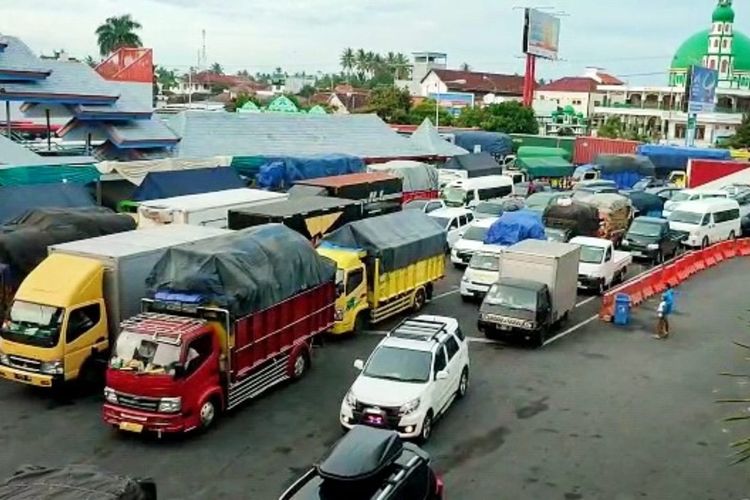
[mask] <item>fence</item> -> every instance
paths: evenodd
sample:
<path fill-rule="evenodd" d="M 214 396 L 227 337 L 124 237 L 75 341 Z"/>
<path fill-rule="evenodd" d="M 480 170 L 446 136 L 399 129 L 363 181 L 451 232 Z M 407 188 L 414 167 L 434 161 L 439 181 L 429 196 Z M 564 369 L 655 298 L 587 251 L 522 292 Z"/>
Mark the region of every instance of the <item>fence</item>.
<path fill-rule="evenodd" d="M 632 306 L 634 307 L 653 296 L 663 292 L 668 284 L 674 287 L 683 282 L 695 274 L 729 259 L 739 256 L 750 256 L 750 238 L 738 240 L 731 240 L 719 243 L 701 250 L 691 251 L 637 276 L 619 286 L 608 291 L 602 298 L 602 304 L 599 315 L 600 319 L 604 321 L 612 321 L 614 313 L 615 299 L 616 294 L 626 294 L 630 296 Z"/>

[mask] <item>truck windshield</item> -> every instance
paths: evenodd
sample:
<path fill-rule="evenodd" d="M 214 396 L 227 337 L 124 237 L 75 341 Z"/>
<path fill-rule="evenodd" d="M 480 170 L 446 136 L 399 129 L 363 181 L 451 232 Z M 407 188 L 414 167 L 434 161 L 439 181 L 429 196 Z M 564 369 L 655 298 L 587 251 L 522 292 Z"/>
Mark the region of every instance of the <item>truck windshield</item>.
<path fill-rule="evenodd" d="M 7 340 L 20 343 L 44 347 L 51 347 L 56 346 L 59 340 L 63 314 L 63 309 L 24 301 L 15 300 L 9 313 L 8 319 L 2 327 L 2 337 Z"/>
<path fill-rule="evenodd" d="M 462 239 L 466 240 L 475 241 L 484 241 L 485 238 L 489 229 L 490 228 L 485 227 L 473 226 L 467 229 L 462 238 Z"/>
<path fill-rule="evenodd" d="M 496 284 L 491 287 L 488 293 L 485 300 L 491 305 L 506 307 L 510 309 L 535 311 L 537 306 L 537 292 L 533 290 L 501 284 Z"/>
<path fill-rule="evenodd" d="M 695 225 L 700 225 L 703 218 L 703 214 L 699 213 L 682 211 L 674 211 L 669 217 L 669 221 L 672 222 L 688 224 Z"/>
<path fill-rule="evenodd" d="M 432 357 L 431 352 L 389 347 L 385 346 L 379 348 L 374 352 L 365 369 L 364 375 L 369 377 L 403 382 L 422 383 L 429 381 Z"/>
<path fill-rule="evenodd" d="M 605 252 L 605 248 L 601 247 L 583 245 L 579 248 L 581 249 L 579 262 L 583 263 L 592 264 L 597 264 L 602 263 Z"/>
<path fill-rule="evenodd" d="M 657 237 L 661 235 L 661 224 L 634 220 L 628 232 L 629 234 L 641 236 L 652 237 Z"/>
<path fill-rule="evenodd" d="M 459 187 L 446 187 L 443 191 L 443 196 L 445 200 L 447 205 L 452 206 L 463 206 L 466 201 L 466 192 L 463 188 Z"/>
<path fill-rule="evenodd" d="M 110 366 L 115 369 L 150 373 L 175 374 L 175 366 L 180 362 L 181 346 L 156 340 L 151 336 L 123 330 L 118 337 L 113 355 L 110 361 Z"/>
<path fill-rule="evenodd" d="M 500 265 L 500 260 L 499 256 L 490 254 L 474 254 L 471 259 L 469 265 L 470 268 L 483 271 L 499 271 Z"/>

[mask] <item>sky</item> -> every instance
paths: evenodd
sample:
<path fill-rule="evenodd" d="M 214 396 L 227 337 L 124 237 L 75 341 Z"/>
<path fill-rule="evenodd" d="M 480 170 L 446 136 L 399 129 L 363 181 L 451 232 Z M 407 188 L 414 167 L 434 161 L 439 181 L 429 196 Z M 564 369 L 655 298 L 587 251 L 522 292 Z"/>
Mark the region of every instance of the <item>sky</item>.
<path fill-rule="evenodd" d="M 562 15 L 560 61 L 543 61 L 537 64 L 537 76 L 544 79 L 581 75 L 586 66 L 599 66 L 631 83 L 665 84 L 670 60 L 681 42 L 695 32 L 709 27 L 716 0 L 540 0 L 526 4 L 510 0 L 287 0 L 1 0 L 0 33 L 21 37 L 34 51 L 49 54 L 62 48 L 75 57 L 98 54 L 94 30 L 107 17 L 129 13 L 144 26 L 140 33 L 145 46 L 154 48 L 156 64 L 183 71 L 197 64 L 202 41 L 201 31 L 206 30 L 207 63 L 220 62 L 229 74 L 245 68 L 251 72 L 271 72 L 280 65 L 286 72 L 340 71 L 339 55 L 346 46 L 381 52 L 446 51 L 450 68 L 466 62 L 476 71 L 523 73 L 525 67 L 521 52 L 522 11 L 518 6 L 549 7 Z M 736 29 L 750 33 L 750 5 L 738 1 Z"/>

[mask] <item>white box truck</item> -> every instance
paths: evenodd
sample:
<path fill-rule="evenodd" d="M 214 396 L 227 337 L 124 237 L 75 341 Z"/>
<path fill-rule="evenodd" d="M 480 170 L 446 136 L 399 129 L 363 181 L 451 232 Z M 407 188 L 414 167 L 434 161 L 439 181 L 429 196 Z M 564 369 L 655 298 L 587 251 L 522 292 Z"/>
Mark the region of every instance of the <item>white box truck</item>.
<path fill-rule="evenodd" d="M 532 341 L 539 346 L 543 345 L 552 330 L 565 320 L 576 304 L 580 247 L 575 245 L 549 241 L 525 240 L 505 249 L 503 254 L 499 281 L 490 288 L 480 308 L 478 329 L 491 338 L 502 333 Z"/>
<path fill-rule="evenodd" d="M 139 228 L 170 224 L 185 224 L 207 226 L 227 229 L 228 225 L 228 213 L 230 209 L 244 208 L 288 199 L 288 194 L 248 188 L 240 188 L 227 190 L 168 198 L 141 202 L 138 207 L 138 222 Z"/>

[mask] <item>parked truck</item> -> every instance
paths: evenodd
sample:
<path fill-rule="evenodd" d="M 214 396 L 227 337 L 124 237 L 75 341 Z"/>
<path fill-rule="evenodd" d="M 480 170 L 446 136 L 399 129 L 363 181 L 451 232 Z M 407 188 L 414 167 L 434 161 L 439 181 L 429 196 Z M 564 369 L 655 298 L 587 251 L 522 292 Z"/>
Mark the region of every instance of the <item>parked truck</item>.
<path fill-rule="evenodd" d="M 531 341 L 538 346 L 542 346 L 554 328 L 560 325 L 574 308 L 576 303 L 578 266 L 580 250 L 577 246 L 565 243 L 535 240 L 525 240 L 506 249 L 503 254 L 499 280 L 490 288 L 480 308 L 478 323 L 478 328 L 489 338 L 502 334 Z"/>
<path fill-rule="evenodd" d="M 307 240 L 294 231 L 280 224 L 270 224 L 247 229 L 193 245 L 172 247 L 157 264 L 148 279 L 148 298 L 143 301 L 143 313 L 124 321 L 107 370 L 103 416 L 105 422 L 123 431 L 164 433 L 183 432 L 210 427 L 219 415 L 281 382 L 302 377 L 311 363 L 313 337 L 334 325 L 336 264 L 318 254 Z"/>
<path fill-rule="evenodd" d="M 580 262 L 578 276 L 578 288 L 594 290 L 601 294 L 613 285 L 624 281 L 628 268 L 632 263 L 632 255 L 628 252 L 615 250 L 612 241 L 600 238 L 582 237 L 576 237 L 569 242 L 580 247 Z"/>
<path fill-rule="evenodd" d="M 146 290 L 145 280 L 153 267 L 169 247 L 231 233 L 227 230 L 185 225 L 176 225 L 120 233 L 51 246 L 48 257 L 27 276 L 18 289 L 0 333 L 0 377 L 10 381 L 48 388 L 57 388 L 67 382 L 79 379 L 92 382 L 101 377 L 121 321 L 140 312 L 140 301 Z"/>
<path fill-rule="evenodd" d="M 348 224 L 325 237 L 317 251 L 337 263 L 337 277 L 336 323 L 330 331 L 335 334 L 362 331 L 368 323 L 379 322 L 409 309 L 419 311 L 432 296 L 435 282 L 444 276 L 445 266 L 446 231 L 434 219 L 420 211 L 407 210 L 402 212 L 366 219 Z"/>

